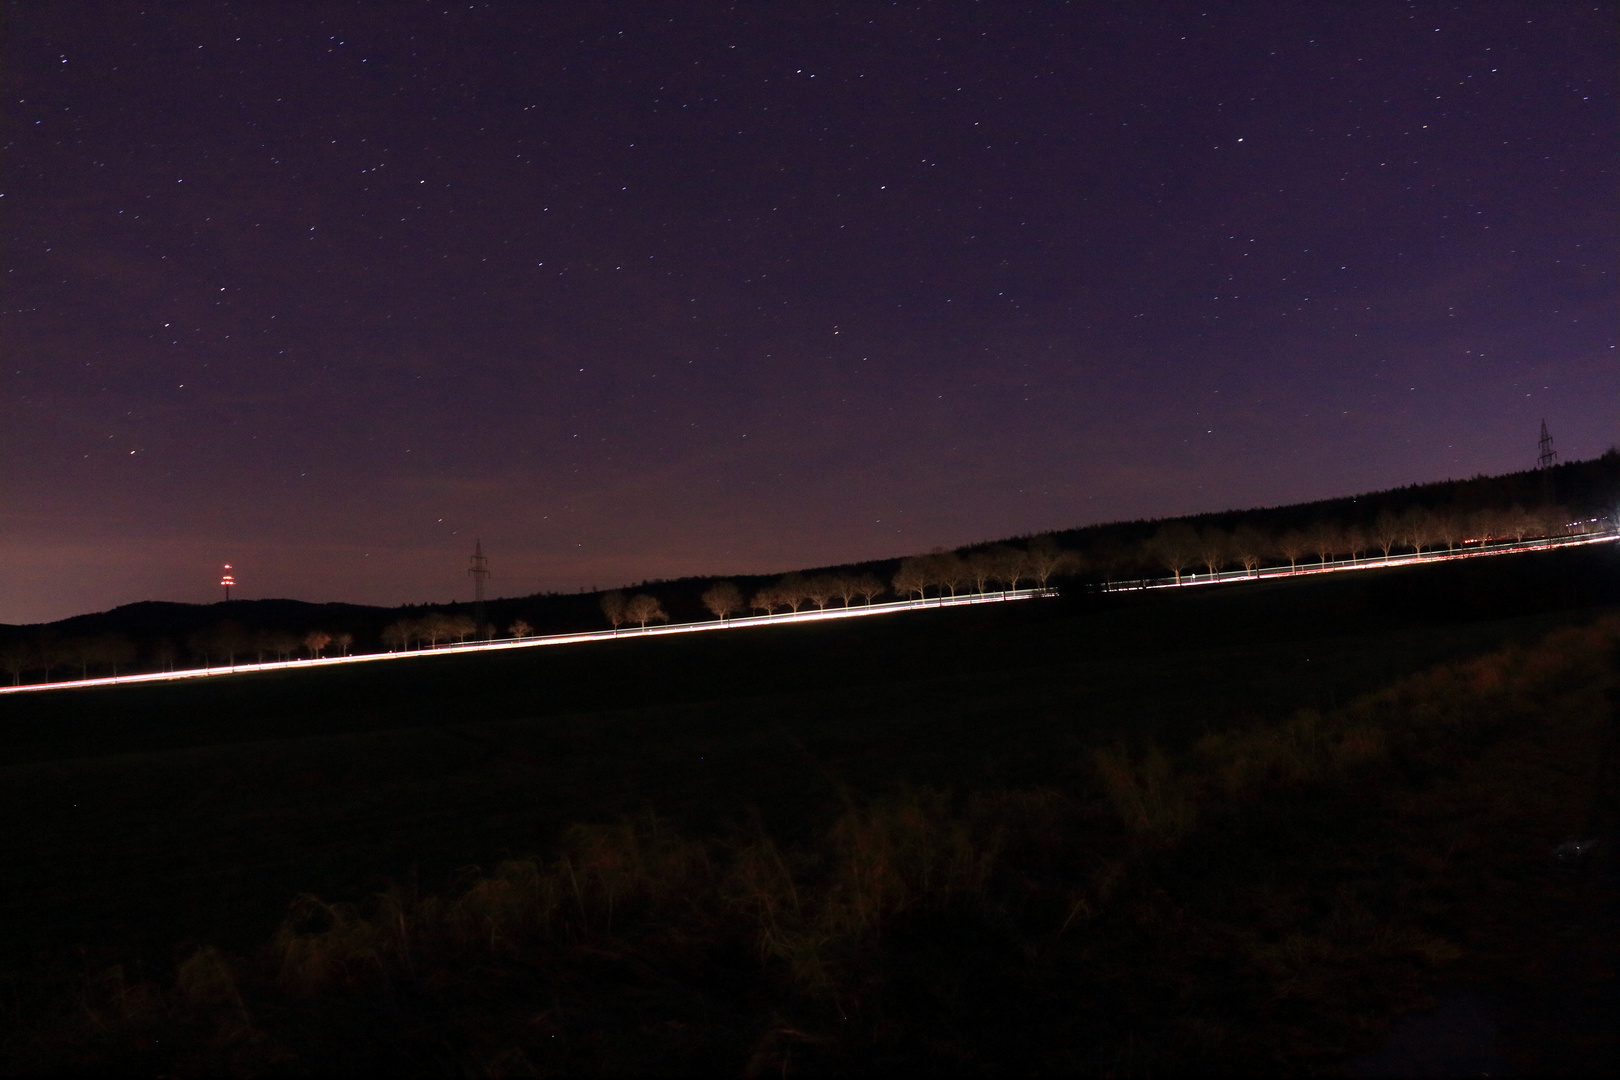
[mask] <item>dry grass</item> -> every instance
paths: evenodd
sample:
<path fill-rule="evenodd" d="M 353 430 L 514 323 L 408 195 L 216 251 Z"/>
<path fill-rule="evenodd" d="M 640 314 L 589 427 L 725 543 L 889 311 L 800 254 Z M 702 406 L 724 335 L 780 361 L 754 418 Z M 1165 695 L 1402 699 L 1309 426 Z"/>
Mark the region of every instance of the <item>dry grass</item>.
<path fill-rule="evenodd" d="M 1433 777 L 1547 724 L 1600 729 L 1620 624 L 1610 621 L 1416 676 L 1326 714 L 1312 711 L 1207 737 L 1175 761 L 1158 749 L 1096 751 L 1072 789 L 952 795 L 923 789 L 847 809 L 815 844 L 785 849 L 760 830 L 701 840 L 679 836 L 655 817 L 571 829 L 552 856 L 510 860 L 443 897 L 394 887 L 359 908 L 302 896 L 261 954 L 230 958 L 206 948 L 187 956 L 167 989 L 110 970 L 84 984 L 75 1030 L 93 1034 L 65 1059 L 63 1028 L 31 1042 L 34 1063 L 153 1068 L 173 1073 L 324 1071 L 361 1061 L 437 1073 L 883 1071 L 901 1060 L 912 1067 L 1112 1072 L 1234 1066 L 1318 1067 L 1366 1042 L 1395 1007 L 1419 1001 L 1430 978 L 1459 955 L 1458 935 L 1446 927 L 1449 855 L 1427 831 L 1402 824 L 1417 798 L 1445 799 Z"/>

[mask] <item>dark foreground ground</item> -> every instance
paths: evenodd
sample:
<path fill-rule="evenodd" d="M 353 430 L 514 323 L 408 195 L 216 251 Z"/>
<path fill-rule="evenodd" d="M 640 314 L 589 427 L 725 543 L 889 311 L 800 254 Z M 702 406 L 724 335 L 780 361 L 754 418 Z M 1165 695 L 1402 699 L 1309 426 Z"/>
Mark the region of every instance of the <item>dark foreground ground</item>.
<path fill-rule="evenodd" d="M 9 1067 L 101 1067 L 160 1072 L 305 1072 L 378 1064 L 427 1072 L 632 1071 L 873 1071 L 907 1064 L 949 1070 L 1175 1071 L 1196 1064 L 1397 1074 L 1437 1055 L 1442 1073 L 1481 1055 L 1491 1069 L 1601 1071 L 1615 1055 L 1615 887 L 1611 686 L 1620 564 L 1612 550 L 1586 550 L 1150 596 L 1086 597 L 810 626 L 14 697 L 0 703 L 0 984 Z M 335 909 L 288 906 L 304 893 L 356 906 Z"/>

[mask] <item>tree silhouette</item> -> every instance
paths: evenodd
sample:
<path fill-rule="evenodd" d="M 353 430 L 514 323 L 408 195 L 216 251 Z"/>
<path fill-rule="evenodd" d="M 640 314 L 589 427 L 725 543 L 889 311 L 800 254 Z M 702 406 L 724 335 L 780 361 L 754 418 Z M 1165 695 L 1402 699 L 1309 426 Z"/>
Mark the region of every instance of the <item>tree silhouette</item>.
<path fill-rule="evenodd" d="M 322 652 L 332 641 L 332 634 L 319 630 L 312 630 L 304 635 L 303 644 L 313 658 L 319 658 Z"/>
<path fill-rule="evenodd" d="M 1393 548 L 1402 541 L 1405 530 L 1401 517 L 1386 506 L 1377 513 L 1373 525 L 1372 538 L 1382 552 L 1385 561 L 1389 560 Z"/>
<path fill-rule="evenodd" d="M 333 643 L 338 646 L 343 656 L 347 656 L 354 641 L 354 634 L 347 632 L 340 632 L 334 636 Z"/>
<path fill-rule="evenodd" d="M 996 577 L 997 568 L 995 555 L 988 551 L 972 553 L 966 561 L 968 575 L 978 593 L 983 594 L 987 592 L 989 582 Z"/>
<path fill-rule="evenodd" d="M 1200 561 L 1206 566 L 1210 576 L 1214 577 L 1229 560 L 1231 556 L 1231 537 L 1222 530 L 1211 527 L 1200 532 L 1198 548 Z"/>
<path fill-rule="evenodd" d="M 447 641 L 454 635 L 455 629 L 451 618 L 444 613 L 430 612 L 419 620 L 416 628 L 419 638 L 426 640 L 430 647 L 436 647 L 440 642 Z"/>
<path fill-rule="evenodd" d="M 1527 536 L 1544 534 L 1544 528 L 1535 512 L 1527 511 L 1522 505 L 1514 504 L 1503 519 L 1504 531 L 1518 542 L 1522 543 Z"/>
<path fill-rule="evenodd" d="M 1309 551 L 1309 545 L 1305 536 L 1298 530 L 1292 529 L 1285 532 L 1280 539 L 1277 546 L 1280 553 L 1289 560 L 1291 572 L 1297 568 L 1297 562 Z"/>
<path fill-rule="evenodd" d="M 971 576 L 965 561 L 961 556 L 953 552 L 939 552 L 927 557 L 927 562 L 933 581 L 954 597 L 960 588 L 970 580 Z"/>
<path fill-rule="evenodd" d="M 1433 517 L 1428 510 L 1418 506 L 1414 506 L 1407 509 L 1400 517 L 1402 540 L 1405 545 L 1413 548 L 1415 553 L 1421 555 L 1425 548 L 1433 546 L 1435 529 Z"/>
<path fill-rule="evenodd" d="M 12 676 L 12 685 L 20 685 L 21 674 L 34 666 L 34 651 L 27 643 L 20 639 L 15 639 L 0 647 L 0 669 Z"/>
<path fill-rule="evenodd" d="M 750 603 L 751 609 L 763 612 L 767 616 L 771 615 L 776 606 L 781 606 L 775 586 L 766 584 L 756 591 Z"/>
<path fill-rule="evenodd" d="M 869 572 L 855 578 L 853 583 L 857 594 L 863 597 L 867 606 L 870 606 L 875 598 L 883 594 L 885 587 L 877 577 Z"/>
<path fill-rule="evenodd" d="M 1008 589 L 1014 591 L 1018 589 L 1020 581 L 1031 576 L 1031 568 L 1028 553 L 1023 550 L 1003 545 L 992 550 L 995 560 L 995 576 L 1007 585 Z"/>
<path fill-rule="evenodd" d="M 926 588 L 933 583 L 927 564 L 923 558 L 914 556 L 903 559 L 892 580 L 892 584 L 897 595 L 908 597 L 915 592 L 919 600 L 926 599 Z"/>
<path fill-rule="evenodd" d="M 385 627 L 381 634 L 381 642 L 392 651 L 403 651 L 407 649 L 416 636 L 414 624 L 410 620 L 402 619 L 394 622 Z"/>
<path fill-rule="evenodd" d="M 625 613 L 629 621 L 636 622 L 643 630 L 651 620 L 667 621 L 668 617 L 655 597 L 639 593 L 627 602 Z"/>
<path fill-rule="evenodd" d="M 86 637 L 72 639 L 68 644 L 68 648 L 74 660 L 79 664 L 81 671 L 81 679 L 88 677 L 88 667 L 99 659 L 99 643 L 94 639 Z"/>
<path fill-rule="evenodd" d="M 1504 515 L 1502 511 L 1490 508 L 1483 508 L 1470 515 L 1469 528 L 1475 538 L 1482 542 L 1490 542 L 1508 534 L 1508 530 L 1504 523 Z"/>
<path fill-rule="evenodd" d="M 1354 525 L 1344 530 L 1340 540 L 1354 561 L 1359 558 L 1370 549 L 1372 542 L 1367 532 L 1361 528 Z"/>
<path fill-rule="evenodd" d="M 524 619 L 518 617 L 508 628 L 508 635 L 514 638 L 522 639 L 533 634 L 534 628 Z"/>
<path fill-rule="evenodd" d="M 1172 573 L 1178 585 L 1181 580 L 1181 575 L 1194 561 L 1198 547 L 1198 535 L 1184 522 L 1173 522 L 1160 528 L 1149 542 L 1148 547 L 1151 556 Z"/>
<path fill-rule="evenodd" d="M 625 594 L 621 591 L 615 590 L 602 595 L 600 602 L 601 609 L 615 631 L 627 620 Z"/>
<path fill-rule="evenodd" d="M 818 575 L 809 579 L 805 587 L 805 592 L 808 599 L 815 604 L 818 610 L 824 610 L 837 591 L 837 582 L 829 575 Z"/>
<path fill-rule="evenodd" d="M 1454 550 L 1463 534 L 1463 522 L 1454 510 L 1441 510 L 1433 514 L 1433 531 L 1436 542 L 1445 544 L 1448 551 Z"/>
<path fill-rule="evenodd" d="M 802 574 L 793 572 L 783 576 L 774 586 L 774 593 L 777 603 L 787 606 L 796 613 L 801 605 L 808 599 L 808 584 Z"/>
<path fill-rule="evenodd" d="M 732 614 L 744 610 L 745 602 L 742 594 L 736 583 L 729 581 L 718 581 L 702 594 L 702 602 L 712 615 L 724 623 Z"/>
<path fill-rule="evenodd" d="M 1039 536 L 1029 543 L 1027 560 L 1030 572 L 1038 587 L 1045 590 L 1052 575 L 1070 571 L 1078 562 L 1078 555 L 1061 549 L 1052 536 Z"/>
<path fill-rule="evenodd" d="M 845 608 L 850 606 L 855 596 L 859 595 L 860 590 L 858 581 L 854 576 L 847 574 L 839 574 L 834 578 L 835 594 L 840 597 Z"/>
<path fill-rule="evenodd" d="M 1243 566 L 1246 572 L 1252 575 L 1258 568 L 1272 545 L 1267 537 L 1252 526 L 1243 525 L 1233 531 L 1229 550 Z"/>

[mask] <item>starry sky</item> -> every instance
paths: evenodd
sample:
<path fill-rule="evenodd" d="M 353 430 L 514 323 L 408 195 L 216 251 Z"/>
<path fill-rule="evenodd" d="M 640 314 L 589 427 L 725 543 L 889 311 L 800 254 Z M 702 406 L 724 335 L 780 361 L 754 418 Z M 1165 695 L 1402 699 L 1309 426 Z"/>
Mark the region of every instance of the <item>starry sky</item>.
<path fill-rule="evenodd" d="M 1616 8 L 1604 2 L 663 4 L 211 2 L 12 2 L 5 5 L 0 353 L 0 622 L 36 622 L 146 598 L 211 602 L 228 561 L 244 595 L 389 604 L 467 598 L 473 539 L 490 553 L 492 594 L 518 595 L 683 575 L 773 572 L 1117 519 L 1288 502 L 1532 465 L 1543 416 L 1565 458 L 1595 456 L 1620 439 L 1616 296 Z"/>

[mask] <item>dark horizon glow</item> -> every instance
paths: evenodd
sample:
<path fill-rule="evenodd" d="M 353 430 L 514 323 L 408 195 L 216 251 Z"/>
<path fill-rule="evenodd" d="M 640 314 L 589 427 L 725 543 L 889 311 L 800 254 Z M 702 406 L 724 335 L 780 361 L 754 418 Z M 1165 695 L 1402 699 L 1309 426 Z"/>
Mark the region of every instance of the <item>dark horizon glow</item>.
<path fill-rule="evenodd" d="M 395 604 L 470 598 L 467 557 L 483 537 L 497 595 L 692 575 L 778 572 L 1113 520 L 1286 503 L 1532 466 L 1542 417 L 1566 459 L 1596 456 L 1620 439 L 1615 294 L 1615 9 L 1601 4 L 840 6 L 837 14 L 705 5 L 265 5 L 183 2 L 155 7 L 11 6 L 3 49 L 5 302 L 0 312 L 0 623 L 38 622 L 148 598 L 209 602 L 227 562 L 239 596 Z"/>

